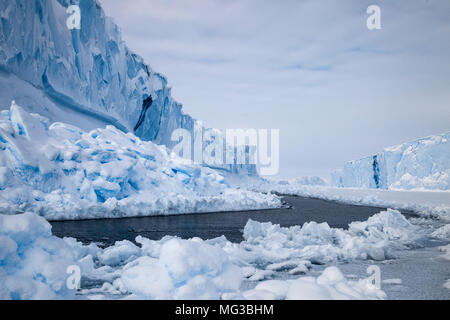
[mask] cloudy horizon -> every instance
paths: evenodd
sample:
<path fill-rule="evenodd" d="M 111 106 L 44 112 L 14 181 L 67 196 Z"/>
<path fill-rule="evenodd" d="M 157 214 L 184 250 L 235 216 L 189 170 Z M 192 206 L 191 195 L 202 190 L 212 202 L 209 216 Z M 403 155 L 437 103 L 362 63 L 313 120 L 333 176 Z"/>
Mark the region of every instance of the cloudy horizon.
<path fill-rule="evenodd" d="M 450 130 L 450 26 L 449 22 L 450 3 L 436 0 L 405 1 L 293 1 L 221 0 L 184 1 L 180 0 L 100 0 L 105 12 L 116 21 L 129 48 L 144 58 L 153 69 L 167 76 L 174 98 L 184 105 L 184 112 L 202 121 L 206 126 L 218 128 L 280 128 L 280 177 L 292 177 L 306 175 L 318 175 L 327 178 L 332 170 L 342 167 L 345 162 L 379 152 L 386 147 Z M 373 4 L 380 5 L 382 29 L 369 31 L 366 26 L 367 7 Z"/>

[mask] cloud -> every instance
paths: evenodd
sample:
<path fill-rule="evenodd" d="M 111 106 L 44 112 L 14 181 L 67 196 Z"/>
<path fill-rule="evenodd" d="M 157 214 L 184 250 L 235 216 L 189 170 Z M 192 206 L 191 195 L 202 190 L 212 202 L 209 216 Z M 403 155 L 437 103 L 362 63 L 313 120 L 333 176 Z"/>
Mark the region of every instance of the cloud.
<path fill-rule="evenodd" d="M 156 70 L 168 76 L 175 98 L 184 104 L 185 111 L 202 120 L 209 126 L 221 128 L 249 127 L 281 129 L 281 173 L 285 175 L 314 173 L 323 174 L 349 160 L 377 152 L 383 147 L 450 129 L 450 91 L 450 26 L 448 22 L 449 2 L 436 0 L 422 1 L 387 1 L 287 0 L 283 1 L 237 0 L 129 0 L 100 0 L 106 12 L 121 26 L 127 45 L 143 57 Z M 367 6 L 376 3 L 382 8 L 382 30 L 370 31 L 366 28 Z"/>

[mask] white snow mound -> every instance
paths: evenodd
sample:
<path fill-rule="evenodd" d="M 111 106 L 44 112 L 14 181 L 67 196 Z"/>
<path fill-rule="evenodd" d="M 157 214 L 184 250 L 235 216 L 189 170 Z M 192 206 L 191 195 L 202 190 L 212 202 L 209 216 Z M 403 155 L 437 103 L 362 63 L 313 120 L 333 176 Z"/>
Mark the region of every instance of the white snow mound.
<path fill-rule="evenodd" d="M 270 280 L 259 283 L 255 289 L 247 291 L 243 293 L 244 297 L 253 300 L 273 300 L 277 299 L 298 300 L 323 300 L 382 299 L 386 298 L 386 294 L 372 284 L 366 279 L 355 281 L 348 281 L 337 267 L 327 267 L 319 277 L 302 277 L 298 279 L 285 281 L 279 280 Z"/>
<path fill-rule="evenodd" d="M 9 299 L 19 299 L 23 300 L 38 299 L 75 299 L 75 291 L 67 289 L 66 282 L 68 275 L 66 271 L 68 266 L 76 264 L 75 256 L 70 247 L 64 240 L 51 235 L 51 225 L 43 218 L 31 213 L 11 216 L 5 215 L 0 215 L 0 300 Z"/>

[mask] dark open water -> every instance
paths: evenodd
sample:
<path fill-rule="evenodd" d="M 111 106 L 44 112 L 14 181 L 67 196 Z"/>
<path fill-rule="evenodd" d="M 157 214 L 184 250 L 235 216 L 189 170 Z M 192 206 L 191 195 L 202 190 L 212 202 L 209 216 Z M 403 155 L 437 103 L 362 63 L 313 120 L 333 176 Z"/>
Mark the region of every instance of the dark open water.
<path fill-rule="evenodd" d="M 167 235 L 180 237 L 186 239 L 194 237 L 199 237 L 203 239 L 210 239 L 224 235 L 232 242 L 242 242 L 242 230 L 249 219 L 261 222 L 271 222 L 285 227 L 302 224 L 309 221 L 326 222 L 332 227 L 347 228 L 349 223 L 356 221 L 363 221 L 385 209 L 373 207 L 349 205 L 317 199 L 297 197 L 285 197 L 284 201 L 293 208 L 267 210 L 184 215 L 94 220 L 51 222 L 54 235 L 61 237 L 73 237 L 85 243 L 98 242 L 108 246 L 114 244 L 115 241 L 126 239 L 132 241 L 139 235 L 154 240 L 158 240 Z M 402 212 L 407 216 L 413 216 L 412 212 Z"/>

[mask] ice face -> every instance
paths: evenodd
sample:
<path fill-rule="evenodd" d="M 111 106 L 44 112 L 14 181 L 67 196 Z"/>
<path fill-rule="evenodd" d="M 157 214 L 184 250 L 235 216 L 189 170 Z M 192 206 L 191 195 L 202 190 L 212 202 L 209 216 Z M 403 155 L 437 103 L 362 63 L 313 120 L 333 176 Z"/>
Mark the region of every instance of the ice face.
<path fill-rule="evenodd" d="M 81 16 L 81 28 L 69 30 L 66 24 L 68 17 L 66 10 L 71 2 L 67 0 L 32 1 L 19 0 L 17 1 L 1 1 L 0 6 L 1 17 L 0 30 L 0 109 L 7 109 L 13 99 L 28 112 L 36 112 L 46 117 L 52 122 L 63 122 L 75 125 L 87 131 L 107 125 L 112 125 L 125 132 L 132 132 L 142 139 L 172 148 L 176 143 L 170 139 L 174 129 L 184 128 L 192 133 L 197 120 L 183 113 L 181 105 L 173 99 L 166 78 L 146 64 L 141 57 L 130 50 L 123 41 L 118 26 L 106 16 L 97 0 L 79 0 Z M 256 175 L 256 165 L 227 165 L 219 168 L 230 173 L 243 173 L 247 175 Z M 148 101 L 151 96 L 152 102 L 149 108 Z"/>
<path fill-rule="evenodd" d="M 244 228 L 244 242 L 239 247 L 227 248 L 230 254 L 242 260 L 245 256 L 247 261 L 270 270 L 281 268 L 291 270 L 298 266 L 307 265 L 312 262 L 319 264 L 356 259 L 384 260 L 389 256 L 392 249 L 414 244 L 421 236 L 417 228 L 410 223 L 397 211 L 389 209 L 374 216 L 363 222 L 355 222 L 349 225 L 349 230 L 330 228 L 327 223 L 308 222 L 301 226 L 285 228 L 269 223 L 261 223 L 250 220 Z"/>
<path fill-rule="evenodd" d="M 356 187 L 382 189 L 407 189 L 438 190 L 450 190 L 450 131 L 444 134 L 432 136 L 407 143 L 398 146 L 387 148 L 381 153 L 360 160 L 352 161 L 346 164 L 343 169 L 334 174 L 334 182 L 337 187 Z"/>
<path fill-rule="evenodd" d="M 10 110 L 0 113 L 0 207 L 3 212 L 15 213 L 30 209 L 49 219 L 80 219 L 165 214 L 224 211 L 270 208 L 282 206 L 279 198 L 273 195 L 235 189 L 226 184 L 222 175 L 216 171 L 169 154 L 166 148 L 141 139 L 131 133 L 126 133 L 112 126 L 86 132 L 72 125 L 61 123 L 51 123 L 44 117 L 26 112 L 23 108 L 13 103 Z"/>
<path fill-rule="evenodd" d="M 66 11 L 69 4 L 67 0 L 33 1 L 20 0 L 1 3 L 2 21 L 0 28 L 0 65 L 2 70 L 12 74 L 40 89 L 58 105 L 100 120 L 124 130 L 132 130 L 137 122 L 144 100 L 151 95 L 156 99 L 155 108 L 147 120 L 146 127 L 152 127 L 153 131 L 143 130 L 139 133 L 141 137 L 163 143 L 168 142 L 165 133 L 177 124 L 192 125 L 193 119 L 181 113 L 181 106 L 174 101 L 167 86 L 167 80 L 144 63 L 142 58 L 130 51 L 122 40 L 118 27 L 106 16 L 96 0 L 84 0 L 79 3 L 81 14 L 81 29 L 69 30 L 66 25 L 67 16 Z M 59 121 L 51 111 L 43 108 L 47 113 L 42 114 L 54 121 Z M 22 97 L 19 94 L 15 99 L 19 104 Z"/>

